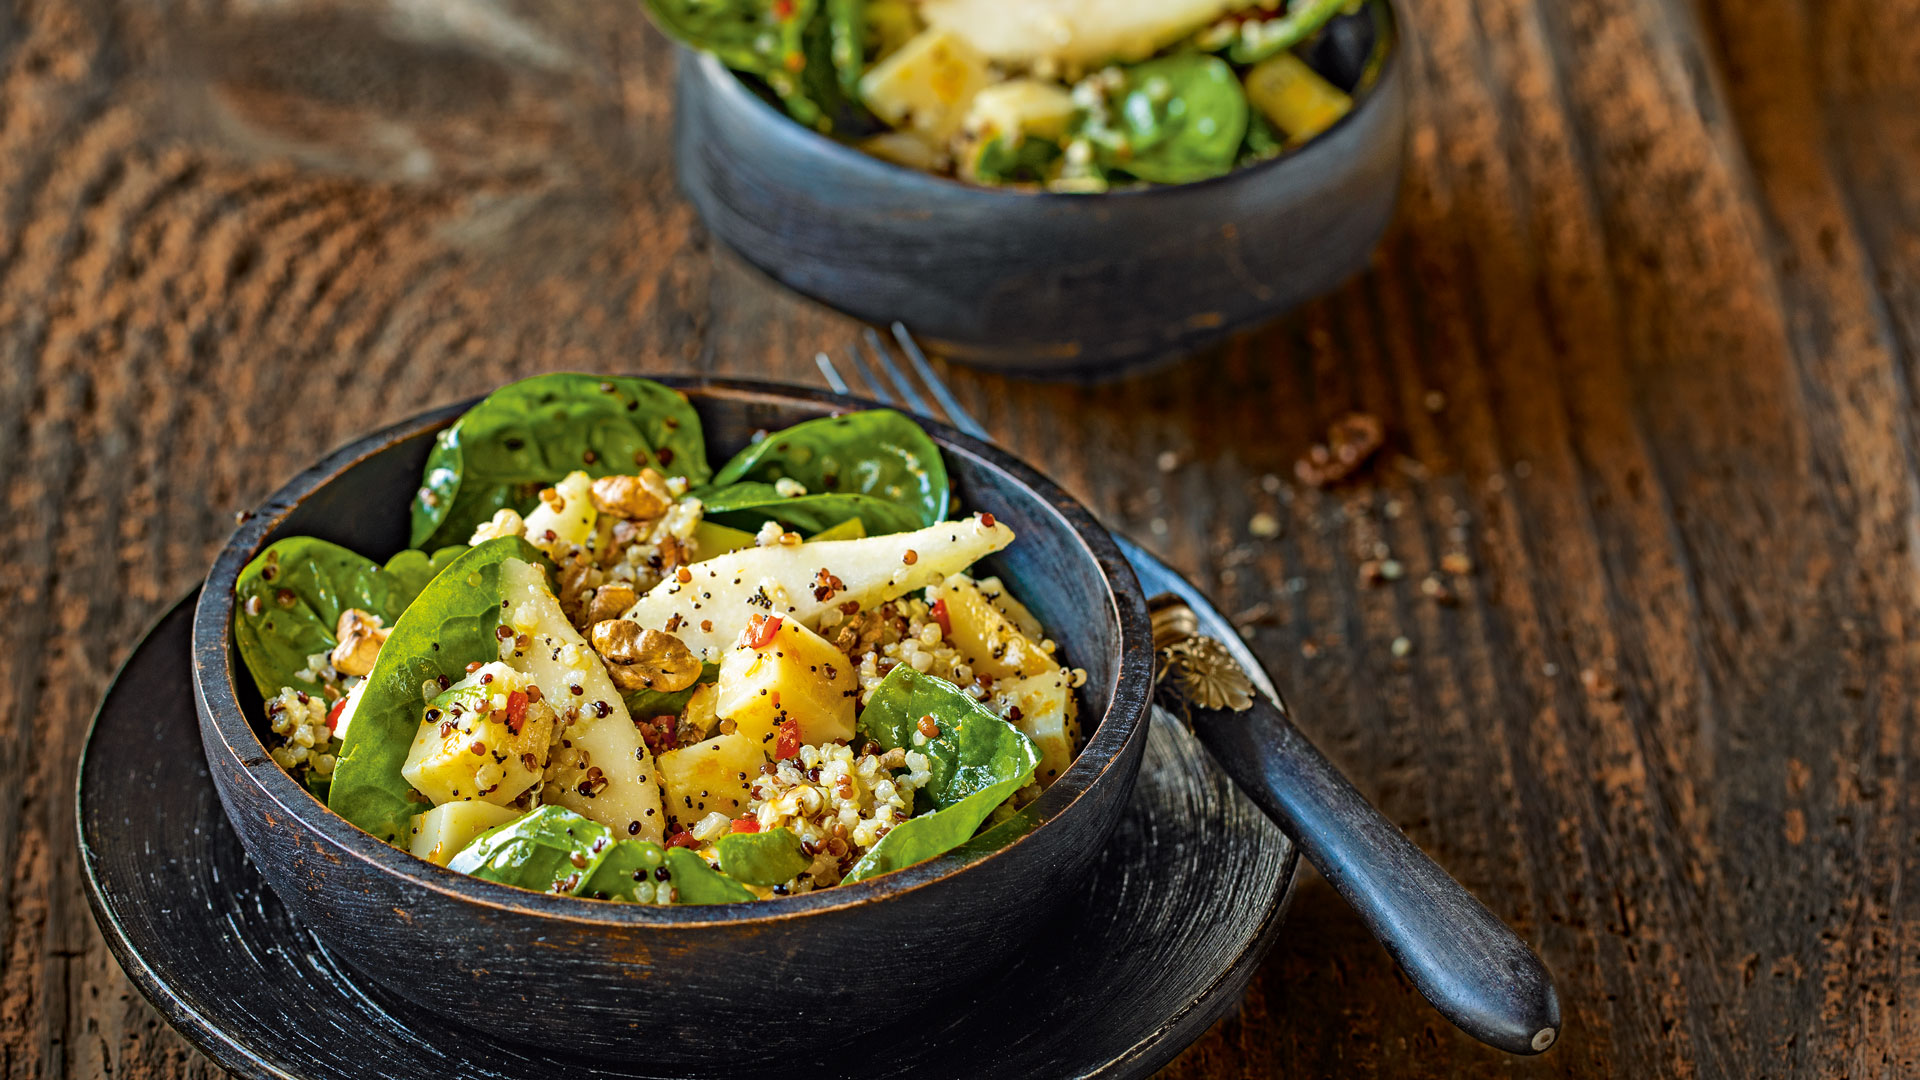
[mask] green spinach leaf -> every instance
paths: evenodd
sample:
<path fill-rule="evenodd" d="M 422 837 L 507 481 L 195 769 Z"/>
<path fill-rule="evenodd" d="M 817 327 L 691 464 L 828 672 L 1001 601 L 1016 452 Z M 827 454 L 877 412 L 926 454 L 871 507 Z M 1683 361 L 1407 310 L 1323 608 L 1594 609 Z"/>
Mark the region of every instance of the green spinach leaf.
<path fill-rule="evenodd" d="M 867 31 L 866 0 L 825 0 L 825 11 L 830 34 L 832 67 L 837 76 L 841 95 L 852 101 L 860 100 L 859 84 L 865 68 L 866 38 Z"/>
<path fill-rule="evenodd" d="M 913 507 L 858 493 L 811 493 L 794 497 L 781 496 L 772 484 L 759 481 L 745 481 L 700 492 L 706 520 L 752 532 L 769 519 L 805 534 L 822 532 L 857 518 L 872 536 L 921 529 L 921 516 Z"/>
<path fill-rule="evenodd" d="M 235 588 L 238 609 L 233 632 L 242 658 L 263 698 L 272 698 L 284 687 L 319 690 L 313 680 L 300 678 L 312 654 L 329 652 L 336 646 L 335 631 L 341 612 L 352 607 L 377 615 L 390 628 L 431 577 L 466 549 L 459 547 L 444 548 L 430 556 L 418 550 L 402 551 L 383 567 L 346 548 L 312 537 L 292 537 L 276 541 L 240 571 Z"/>
<path fill-rule="evenodd" d="M 1041 183 L 1046 181 L 1051 167 L 1063 154 L 1059 144 L 1049 139 L 1030 136 L 1011 143 L 1005 136 L 996 136 L 981 144 L 975 152 L 971 170 L 974 179 L 987 183 Z"/>
<path fill-rule="evenodd" d="M 1107 168 L 1122 171 L 1149 182 L 1179 184 L 1221 175 L 1231 170 L 1245 136 L 1250 111 L 1245 91 L 1233 68 L 1217 56 L 1185 52 L 1125 68 L 1126 82 L 1114 97 L 1112 115 L 1105 123 L 1090 123 L 1083 133 L 1094 145 L 1098 162 Z"/>
<path fill-rule="evenodd" d="M 453 857 L 448 868 L 482 879 L 542 892 L 577 894 L 591 881 L 599 864 L 614 847 L 610 829 L 557 805 L 547 805 L 482 834 Z"/>
<path fill-rule="evenodd" d="M 689 905 L 734 903 L 756 900 L 756 896 L 743 885 L 715 869 L 697 854 L 683 847 L 674 847 L 666 852 L 666 861 L 675 895 L 675 903 Z"/>
<path fill-rule="evenodd" d="M 784 884 L 811 865 L 812 859 L 805 852 L 797 835 L 786 827 L 758 833 L 730 833 L 714 841 L 713 848 L 721 870 L 728 876 L 738 881 L 769 887 Z"/>
<path fill-rule="evenodd" d="M 1030 781 L 1041 757 L 1031 741 L 1004 720 L 945 681 L 900 664 L 876 687 L 859 719 L 859 732 L 883 747 L 917 749 L 929 758 L 930 781 L 918 792 L 932 807 L 895 827 L 855 865 L 846 880 L 855 881 L 909 866 L 949 851 L 967 841 L 998 805 Z M 941 733 L 917 748 L 912 740 L 921 717 L 932 717 Z"/>
<path fill-rule="evenodd" d="M 388 841 L 403 835 L 411 816 L 422 809 L 401 772 L 426 705 L 423 683 L 444 679 L 449 683 L 464 679 L 468 662 L 498 660 L 497 628 L 501 611 L 500 569 L 508 558 L 540 563 L 545 557 L 522 539 L 509 537 L 481 543 L 453 560 L 400 615 L 378 657 L 355 711 L 333 775 L 327 806 L 359 828 Z"/>
<path fill-rule="evenodd" d="M 660 845 L 649 841 L 620 839 L 603 855 L 576 895 L 598 899 L 632 902 L 637 900 L 636 887 L 643 882 L 653 881 L 653 871 L 664 863 L 664 851 Z"/>
<path fill-rule="evenodd" d="M 827 67 L 826 79 L 830 84 L 834 79 L 831 61 L 809 47 L 808 32 L 813 29 L 820 0 L 645 0 L 647 9 L 663 32 L 694 48 L 711 53 L 730 69 L 758 77 L 777 93 L 796 122 L 819 128 L 827 120 L 827 109 L 812 95 L 805 79 L 808 67 L 817 62 Z"/>
<path fill-rule="evenodd" d="M 622 696 L 629 714 L 636 722 L 662 715 L 678 715 L 684 712 L 688 701 L 701 685 L 713 682 L 718 676 L 719 664 L 705 663 L 699 681 L 683 690 L 671 692 L 646 689 L 638 689 L 624 692 Z"/>
<path fill-rule="evenodd" d="M 648 465 L 669 476 L 684 476 L 694 485 L 705 483 L 710 475 L 699 418 L 688 402 L 673 390 L 645 379 L 552 372 L 497 389 L 437 437 L 412 507 L 412 538 L 416 547 L 428 542 L 465 543 L 477 526 L 505 507 L 525 513 L 535 505 L 539 490 L 577 469 L 596 477 L 636 471 Z"/>
<path fill-rule="evenodd" d="M 943 458 L 936 444 L 916 422 L 893 410 L 870 410 L 808 421 L 771 434 L 738 453 L 715 474 L 711 487 L 700 493 L 709 515 L 727 523 L 772 519 L 806 531 L 820 531 L 858 515 L 873 534 L 921 528 L 946 519 L 950 488 Z M 809 494 L 783 499 L 771 486 L 784 478 L 804 485 Z M 897 509 L 881 509 L 872 503 L 885 503 Z"/>
<path fill-rule="evenodd" d="M 1294 0 L 1284 15 L 1278 18 L 1243 22 L 1237 35 L 1233 37 L 1228 48 L 1228 57 L 1236 64 L 1249 65 L 1259 62 L 1308 39 L 1337 14 L 1357 6 L 1357 0 Z"/>

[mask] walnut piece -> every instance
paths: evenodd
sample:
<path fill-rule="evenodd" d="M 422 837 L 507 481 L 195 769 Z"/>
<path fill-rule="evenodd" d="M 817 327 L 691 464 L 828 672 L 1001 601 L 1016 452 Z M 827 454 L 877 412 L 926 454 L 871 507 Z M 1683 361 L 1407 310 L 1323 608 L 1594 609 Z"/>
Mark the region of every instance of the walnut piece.
<path fill-rule="evenodd" d="M 1362 468 L 1385 442 L 1385 430 L 1382 421 L 1371 414 L 1355 412 L 1344 415 L 1330 425 L 1325 442 L 1313 444 L 1304 457 L 1295 462 L 1295 476 L 1303 482 L 1322 488 L 1341 482 Z"/>
<path fill-rule="evenodd" d="M 639 594 L 631 584 L 623 581 L 605 583 L 593 592 L 587 611 L 586 620 L 590 625 L 614 619 L 623 614 L 637 602 Z"/>
<path fill-rule="evenodd" d="M 643 469 L 638 475 L 618 475 L 603 477 L 592 482 L 590 499 L 597 511 L 626 520 L 639 521 L 654 520 L 664 515 L 674 501 L 663 476 L 651 467 Z"/>
<path fill-rule="evenodd" d="M 390 631 L 382 626 L 382 620 L 377 616 L 360 609 L 350 608 L 342 611 L 336 626 L 336 645 L 329 658 L 333 667 L 343 675 L 364 676 L 370 673 L 380 650 Z"/>
<path fill-rule="evenodd" d="M 591 642 L 596 652 L 602 657 L 615 684 L 624 690 L 646 689 L 671 693 L 693 686 L 702 674 L 702 663 L 678 637 L 661 631 L 641 628 L 633 621 L 615 618 L 597 622 L 592 627 Z"/>

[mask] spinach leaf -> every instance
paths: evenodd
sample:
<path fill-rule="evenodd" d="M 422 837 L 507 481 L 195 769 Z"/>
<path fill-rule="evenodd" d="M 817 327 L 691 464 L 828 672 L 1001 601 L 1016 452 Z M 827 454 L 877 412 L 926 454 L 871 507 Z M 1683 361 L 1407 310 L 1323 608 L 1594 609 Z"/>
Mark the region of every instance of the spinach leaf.
<path fill-rule="evenodd" d="M 997 806 L 1030 781 L 1041 757 L 1031 741 L 990 710 L 945 681 L 900 664 L 876 687 L 858 721 L 859 732 L 883 747 L 917 749 L 929 758 L 930 781 L 918 792 L 933 808 L 896 826 L 862 857 L 846 878 L 851 882 L 909 866 L 946 852 L 969 840 Z M 931 716 L 941 733 L 918 748 L 911 740 L 921 718 Z"/>
<path fill-rule="evenodd" d="M 1094 145 L 1099 164 L 1151 182 L 1180 184 L 1223 174 L 1231 170 L 1246 133 L 1250 105 L 1235 70 L 1218 56 L 1185 52 L 1125 68 L 1126 84 L 1115 94 L 1113 114 L 1107 122 L 1091 123 L 1083 132 Z"/>
<path fill-rule="evenodd" d="M 813 861 L 805 852 L 797 835 L 786 827 L 758 833 L 730 833 L 714 841 L 713 846 L 721 870 L 729 877 L 742 882 L 769 887 L 786 883 L 810 865 Z"/>
<path fill-rule="evenodd" d="M 986 183 L 1041 183 L 1047 180 L 1050 168 L 1063 154 L 1059 144 L 1049 139 L 1030 136 L 1011 143 L 1005 136 L 996 136 L 981 144 L 975 153 L 970 170 L 974 179 Z"/>
<path fill-rule="evenodd" d="M 591 874 L 575 894 L 592 898 L 636 902 L 635 887 L 643 881 L 653 881 L 653 871 L 664 863 L 664 852 L 660 845 L 649 841 L 621 839 L 605 852 Z"/>
<path fill-rule="evenodd" d="M 893 410 L 870 410 L 808 421 L 769 435 L 738 453 L 715 474 L 712 486 L 700 494 L 710 517 L 769 520 L 810 531 L 820 531 L 859 515 L 873 534 L 921 528 L 946 519 L 950 489 L 944 461 L 936 444 L 914 421 Z M 784 500 L 771 486 L 780 479 L 790 479 L 806 486 L 808 494 Z M 892 511 L 871 505 L 877 502 L 892 504 Z"/>
<path fill-rule="evenodd" d="M 922 527 L 921 515 L 912 507 L 858 493 L 824 493 L 788 497 L 779 495 L 773 484 L 757 481 L 744 481 L 700 493 L 706 519 L 751 532 L 770 519 L 802 533 L 818 533 L 842 525 L 851 520 L 859 519 L 870 534 L 878 535 L 915 530 Z"/>
<path fill-rule="evenodd" d="M 692 47 L 712 54 L 731 69 L 761 78 L 782 100 L 791 116 L 801 124 L 827 130 L 829 110 L 805 77 L 811 65 L 826 66 L 825 82 L 834 83 L 832 60 L 806 39 L 814 26 L 820 0 L 645 0 L 647 9 L 662 31 Z"/>
<path fill-rule="evenodd" d="M 1342 10 L 1357 6 L 1357 0 L 1294 0 L 1285 15 L 1274 19 L 1250 20 L 1241 24 L 1240 33 L 1233 38 L 1228 49 L 1228 57 L 1235 63 L 1246 65 L 1254 64 L 1305 41 Z"/>
<path fill-rule="evenodd" d="M 547 805 L 482 834 L 453 857 L 448 868 L 482 879 L 543 892 L 578 894 L 593 877 L 600 862 L 614 846 L 609 828 L 557 805 Z"/>
<path fill-rule="evenodd" d="M 435 577 L 392 626 L 356 708 L 333 775 L 327 806 L 359 828 L 388 841 L 403 835 L 412 814 L 422 809 L 401 771 L 426 706 L 423 684 L 433 679 L 456 682 L 465 677 L 467 663 L 494 661 L 499 655 L 495 632 L 501 613 L 500 573 L 504 560 L 544 561 L 538 550 L 515 536 L 486 542 L 460 555 Z"/>
<path fill-rule="evenodd" d="M 688 701 L 701 685 L 717 680 L 720 665 L 708 663 L 703 665 L 702 674 L 697 682 L 683 690 L 672 692 L 644 689 L 637 689 L 623 693 L 622 697 L 630 715 L 636 722 L 657 716 L 681 714 L 685 709 Z"/>
<path fill-rule="evenodd" d="M 536 504 L 538 491 L 577 469 L 596 477 L 654 467 L 667 476 L 684 476 L 693 484 L 703 484 L 710 475 L 699 418 L 684 398 L 660 384 L 637 378 L 553 372 L 498 388 L 437 437 L 412 507 L 412 542 L 465 543 L 476 527 L 504 507 L 525 513 Z"/>
<path fill-rule="evenodd" d="M 349 549 L 312 537 L 291 537 L 275 542 L 241 570 L 235 588 L 238 610 L 234 624 L 234 636 L 242 658 L 263 698 L 272 698 L 284 687 L 318 690 L 313 680 L 300 678 L 312 654 L 329 652 L 336 646 L 335 631 L 341 611 L 354 607 L 377 615 L 390 628 L 431 577 L 466 549 L 458 547 L 442 549 L 430 557 L 418 550 L 402 551 L 383 567 Z"/>
<path fill-rule="evenodd" d="M 677 904 L 721 904 L 751 901 L 758 898 L 743 885 L 710 866 L 704 858 L 685 848 L 677 847 L 667 850 L 666 857 Z"/>
<path fill-rule="evenodd" d="M 1285 148 L 1285 138 L 1259 110 L 1250 110 L 1248 127 L 1235 167 L 1241 167 L 1278 156 Z"/>
<path fill-rule="evenodd" d="M 849 100 L 860 101 L 859 84 L 865 68 L 867 21 L 865 0 L 825 0 L 825 11 L 830 35 L 832 67 L 837 76 L 841 93 Z"/>
<path fill-rule="evenodd" d="M 802 58 L 801 35 L 815 7 L 815 0 L 779 4 L 776 0 L 644 0 L 648 12 L 662 31 L 692 48 L 711 53 L 730 69 L 764 77 L 770 72 L 796 70 Z"/>

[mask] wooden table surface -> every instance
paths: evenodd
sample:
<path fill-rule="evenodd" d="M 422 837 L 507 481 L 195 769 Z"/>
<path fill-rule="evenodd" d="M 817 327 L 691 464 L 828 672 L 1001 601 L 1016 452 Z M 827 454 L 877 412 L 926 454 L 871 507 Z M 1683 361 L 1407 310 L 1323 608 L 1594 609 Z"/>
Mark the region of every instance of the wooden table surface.
<path fill-rule="evenodd" d="M 997 436 L 1198 581 L 1241 619 L 1314 738 L 1415 838 L 1534 943 L 1557 974 L 1568 1017 L 1559 1048 L 1524 1062 L 1480 1048 L 1433 1016 L 1325 884 L 1309 878 L 1244 1004 L 1170 1067 L 1170 1076 L 1898 1077 L 1920 1071 L 1920 807 L 1914 714 L 1920 664 L 1920 452 L 1914 428 L 1920 300 L 1920 5 L 1914 0 L 1413 0 L 1411 163 L 1397 220 L 1368 274 L 1263 332 L 1160 373 L 1109 386 L 1031 385 L 957 372 L 958 392 Z M 402 416 L 539 370 L 706 371 L 814 380 L 811 353 L 849 341 L 854 325 L 776 288 L 709 241 L 670 179 L 668 52 L 631 0 L 542 5 L 521 0 L 18 0 L 0 11 L 0 780 L 0 1051 L 7 1076 L 202 1077 L 213 1070 L 157 1020 L 110 959 L 81 897 L 72 812 L 74 764 L 94 702 L 147 623 L 201 577 L 234 516 L 335 443 Z M 1383 419 L 1391 441 L 1370 471 L 1324 492 L 1295 480 L 1292 464 L 1336 417 L 1358 409 Z"/>

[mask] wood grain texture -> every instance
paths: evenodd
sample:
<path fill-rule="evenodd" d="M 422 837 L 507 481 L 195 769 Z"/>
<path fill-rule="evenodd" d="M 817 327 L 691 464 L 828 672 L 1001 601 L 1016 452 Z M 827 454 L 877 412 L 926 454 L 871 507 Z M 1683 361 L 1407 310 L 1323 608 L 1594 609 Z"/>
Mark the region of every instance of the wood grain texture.
<path fill-rule="evenodd" d="M 1286 950 L 1269 957 L 1243 1006 L 1171 1067 L 1171 1076 L 1904 1076 L 1920 1070 L 1920 945 L 1914 707 L 1920 683 L 1920 455 L 1914 435 L 1920 306 L 1920 10 L 1915 0 L 1408 0 L 1413 135 L 1399 217 L 1368 274 L 1271 328 L 1161 374 L 1093 389 L 957 375 L 958 392 L 1001 439 L 1239 611 L 1308 730 L 1411 835 L 1535 942 L 1558 978 L 1568 1017 L 1563 1043 L 1542 1060 L 1508 1061 L 1432 1017 L 1324 886 L 1302 882 Z M 812 381 L 811 351 L 850 340 L 849 322 L 780 292 L 711 246 L 671 184 L 668 50 L 629 2 L 537 5 L 520 0 L 18 0 L 0 10 L 0 598 L 0 1062 L 9 1076 L 201 1077 L 209 1071 L 129 992 L 80 903 L 72 838 L 71 769 L 89 709 L 146 622 L 200 577 L 236 511 L 348 436 L 521 374 L 564 367 L 747 373 Z M 1383 417 L 1391 443 L 1371 472 L 1327 493 L 1294 482 L 1290 464 L 1335 417 L 1354 408 Z M 1402 579 L 1369 586 L 1361 573 L 1384 550 L 1406 568 Z M 1254 514 L 1273 515 L 1279 536 L 1250 537 Z M 1439 572 L 1453 604 L 1421 591 Z"/>

